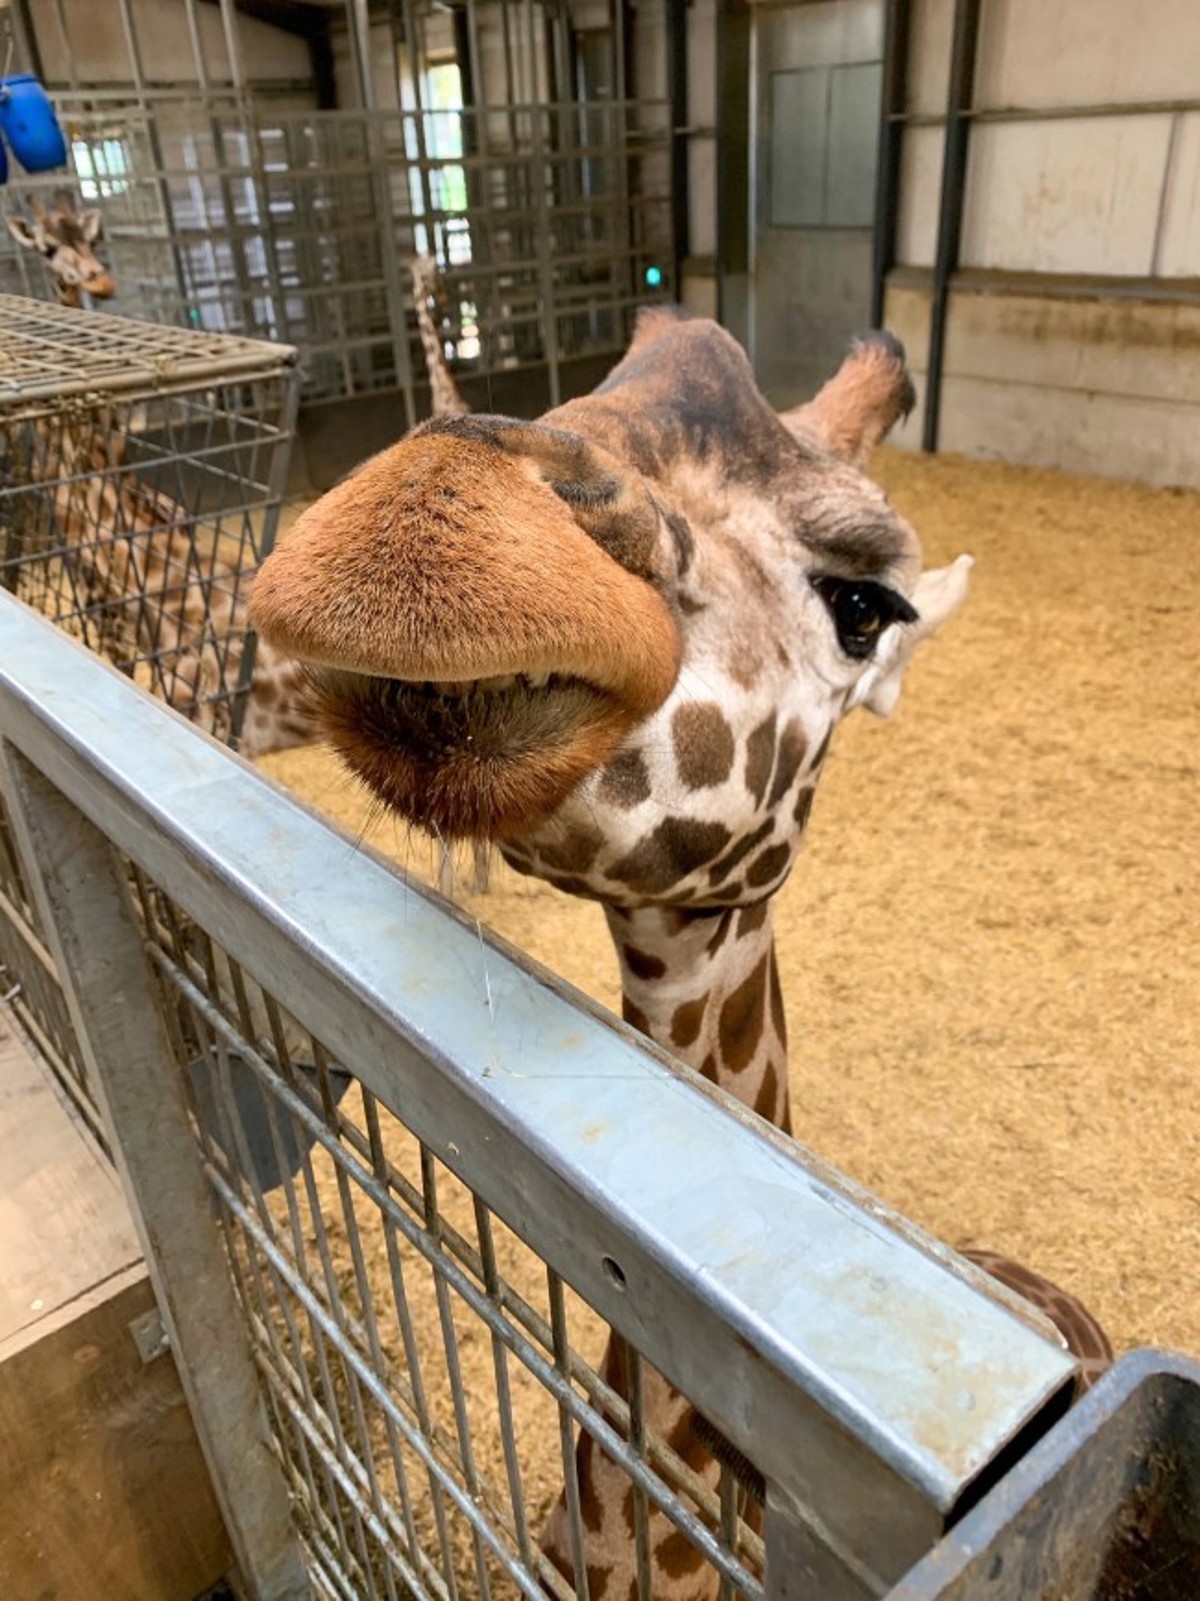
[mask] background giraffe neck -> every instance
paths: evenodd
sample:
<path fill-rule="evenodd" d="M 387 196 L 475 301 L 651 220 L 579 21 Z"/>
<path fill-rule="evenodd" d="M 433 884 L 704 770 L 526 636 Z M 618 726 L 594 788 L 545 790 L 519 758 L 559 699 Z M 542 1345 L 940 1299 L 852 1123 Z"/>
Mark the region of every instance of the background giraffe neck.
<path fill-rule="evenodd" d="M 419 333 L 424 351 L 431 390 L 432 413 L 434 417 L 461 415 L 470 411 L 446 365 L 439 318 L 436 311 L 436 267 L 432 261 L 417 260 L 412 267 L 413 298 Z"/>

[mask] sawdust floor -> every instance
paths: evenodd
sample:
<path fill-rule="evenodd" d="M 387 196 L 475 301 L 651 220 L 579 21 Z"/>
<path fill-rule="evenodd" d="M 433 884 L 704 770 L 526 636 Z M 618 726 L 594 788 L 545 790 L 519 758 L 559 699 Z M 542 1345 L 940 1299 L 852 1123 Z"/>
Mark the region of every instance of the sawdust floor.
<path fill-rule="evenodd" d="M 946 1241 L 1003 1249 L 1085 1296 L 1121 1347 L 1149 1341 L 1200 1353 L 1200 1064 L 1197 1051 L 1196 792 L 1199 495 L 991 464 L 882 453 L 875 468 L 937 564 L 967 549 L 979 559 L 968 607 L 915 660 L 898 713 L 889 725 L 859 714 L 840 729 L 821 787 L 805 857 L 780 898 L 778 936 L 792 1047 L 791 1084 L 802 1139 Z M 496 866 L 489 896 L 460 896 L 483 921 L 611 1007 L 620 1002 L 601 913 Z M 263 767 L 355 832 L 368 806 L 324 751 L 272 757 Z M 428 873 L 433 852 L 385 820 L 365 835 L 377 847 Z"/>

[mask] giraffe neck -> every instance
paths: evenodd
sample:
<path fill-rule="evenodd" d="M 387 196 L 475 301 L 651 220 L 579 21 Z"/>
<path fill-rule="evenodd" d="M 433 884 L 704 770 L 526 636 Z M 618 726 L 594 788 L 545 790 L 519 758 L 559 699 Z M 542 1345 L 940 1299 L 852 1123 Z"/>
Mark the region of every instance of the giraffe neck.
<path fill-rule="evenodd" d="M 446 365 L 443 343 L 434 309 L 435 299 L 427 271 L 417 266 L 413 273 L 414 305 L 431 388 L 431 400 L 433 417 L 441 417 L 466 414 L 469 409 Z"/>
<path fill-rule="evenodd" d="M 775 961 L 771 902 L 699 913 L 665 908 L 605 909 L 621 966 L 624 1019 L 695 1069 L 783 1128 L 789 1127 L 785 1023 Z M 636 1553 L 629 1514 L 632 1494 L 628 1477 L 598 1450 L 584 1430 L 576 1453 L 590 1594 L 637 1597 Z M 643 1409 L 647 1425 L 714 1491 L 720 1471 L 706 1444 L 704 1427 L 692 1405 L 659 1374 L 643 1367 Z M 654 1601 L 715 1601 L 720 1584 L 714 1572 L 662 1514 L 649 1513 L 651 1591 Z M 542 1546 L 551 1563 L 569 1580 L 573 1575 L 572 1547 L 564 1500 L 560 1500 L 547 1525 Z M 627 1400 L 627 1344 L 614 1333 L 603 1358 L 602 1375 Z"/>
<path fill-rule="evenodd" d="M 633 1025 L 697 1071 L 779 1126 L 788 1127 L 786 1028 L 774 952 L 772 901 L 761 901 L 755 905 L 700 912 L 655 907 L 635 910 L 607 909 L 608 923 L 620 961 L 624 1017 Z"/>

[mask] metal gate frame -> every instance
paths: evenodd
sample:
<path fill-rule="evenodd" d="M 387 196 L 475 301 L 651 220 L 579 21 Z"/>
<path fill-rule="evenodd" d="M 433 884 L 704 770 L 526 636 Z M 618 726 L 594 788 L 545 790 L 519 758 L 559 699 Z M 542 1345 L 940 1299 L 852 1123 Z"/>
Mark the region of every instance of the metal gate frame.
<path fill-rule="evenodd" d="M 11 598 L 0 595 L 0 782 L 31 892 L 106 1119 L 194 1417 L 250 1595 L 269 1601 L 312 1594 L 269 1429 L 261 1362 L 213 1215 L 213 1194 L 229 1184 L 200 1151 L 173 1058 L 150 956 L 134 912 L 122 859 L 151 879 L 331 1050 L 367 1091 L 708 1417 L 766 1477 L 766 1601 L 858 1601 L 881 1594 L 932 1546 L 963 1498 L 976 1492 L 1005 1452 L 1049 1424 L 1076 1364 L 980 1274 L 812 1156 L 445 905 L 363 852 Z M 541 1380 L 559 1403 L 566 1440 L 589 1409 L 551 1364 Z M 656 1489 L 652 1462 L 639 1454 L 635 1417 L 626 1467 L 643 1491 Z M 523 1594 L 539 1595 L 535 1573 L 513 1561 Z"/>

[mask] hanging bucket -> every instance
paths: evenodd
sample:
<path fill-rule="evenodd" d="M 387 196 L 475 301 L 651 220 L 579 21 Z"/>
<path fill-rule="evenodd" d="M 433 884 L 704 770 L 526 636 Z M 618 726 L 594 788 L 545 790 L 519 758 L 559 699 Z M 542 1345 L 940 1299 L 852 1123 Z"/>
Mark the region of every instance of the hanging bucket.
<path fill-rule="evenodd" d="M 51 102 L 40 82 L 33 75 L 23 74 L 0 79 L 0 129 L 20 164 L 31 174 L 66 166 L 67 162 L 66 143 Z"/>

